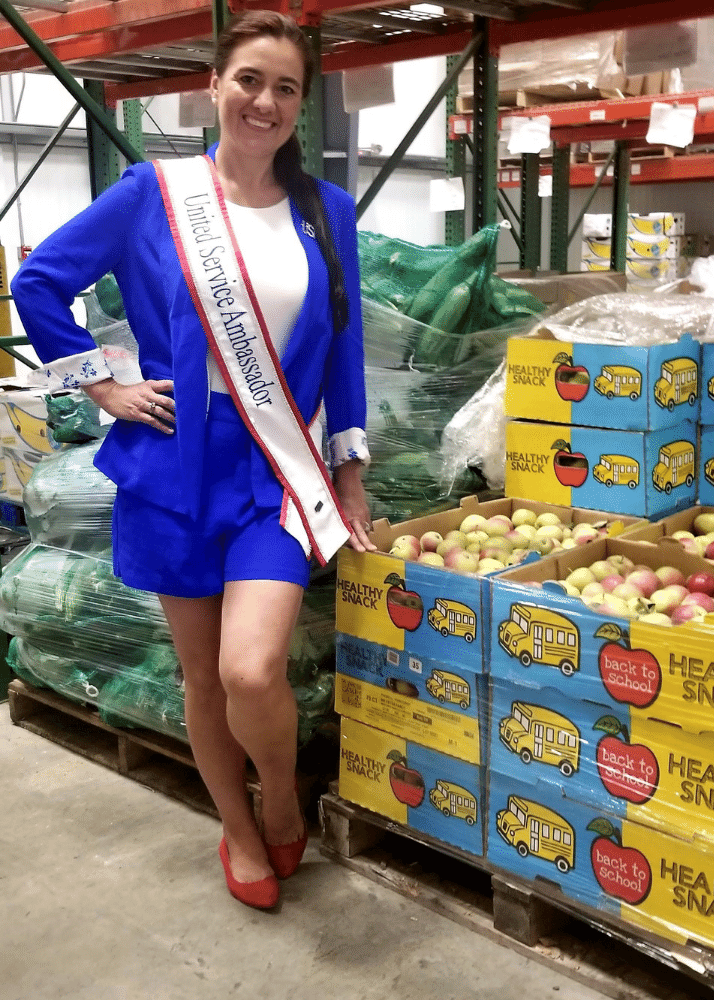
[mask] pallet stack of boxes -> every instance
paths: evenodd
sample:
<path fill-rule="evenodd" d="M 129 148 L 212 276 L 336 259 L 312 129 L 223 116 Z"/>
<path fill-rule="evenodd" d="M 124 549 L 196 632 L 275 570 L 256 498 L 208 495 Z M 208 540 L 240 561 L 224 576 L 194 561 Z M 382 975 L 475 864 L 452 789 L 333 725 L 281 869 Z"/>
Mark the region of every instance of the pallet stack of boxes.
<path fill-rule="evenodd" d="M 654 286 L 683 277 L 688 254 L 685 236 L 685 217 L 683 213 L 657 212 L 644 215 L 629 212 L 627 219 L 626 271 L 629 290 L 634 292 L 646 291 Z M 583 220 L 583 235 L 581 253 L 581 271 L 607 271 L 610 267 L 611 245 L 611 215 L 586 215 Z"/>
<path fill-rule="evenodd" d="M 488 710 L 487 641 L 482 604 L 485 577 L 454 572 L 387 554 L 399 535 L 421 536 L 434 530 L 445 536 L 474 514 L 486 519 L 499 515 L 509 516 L 524 503 L 514 498 L 481 503 L 474 497 L 463 498 L 460 508 L 393 525 L 385 520 L 376 522 L 372 537 L 379 550 L 376 554 L 341 550 L 338 563 L 336 620 L 337 644 L 336 708 L 341 717 L 339 791 L 343 798 L 477 857 L 484 853 Z M 553 513 L 564 523 L 601 523 L 615 533 L 638 526 L 640 520 L 531 502 L 533 513 Z"/>
<path fill-rule="evenodd" d="M 553 891 L 669 940 L 714 945 L 714 675 L 714 631 L 688 624 L 670 627 L 602 615 L 560 587 L 570 573 L 612 556 L 655 569 L 669 564 L 687 576 L 713 567 L 675 544 L 653 545 L 664 529 L 655 524 L 636 529 L 622 539 L 608 540 L 502 573 L 488 582 L 489 652 L 491 691 L 487 857 L 495 865 L 550 886 Z M 507 488 L 528 494 L 565 490 L 572 499 L 662 519 L 659 524 L 690 526 L 699 508 L 690 509 L 697 489 L 695 454 L 700 378 L 699 345 L 684 337 L 678 343 L 647 349 L 514 343 L 509 360 L 508 412 L 523 418 L 547 412 L 568 425 L 542 425 L 514 419 L 509 427 Z M 571 426 L 579 411 L 601 427 Z"/>

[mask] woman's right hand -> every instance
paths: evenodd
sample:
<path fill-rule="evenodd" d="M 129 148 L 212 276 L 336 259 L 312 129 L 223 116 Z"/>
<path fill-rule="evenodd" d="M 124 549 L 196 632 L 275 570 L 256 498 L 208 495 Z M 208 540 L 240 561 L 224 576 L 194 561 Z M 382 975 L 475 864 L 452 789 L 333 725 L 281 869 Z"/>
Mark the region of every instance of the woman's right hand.
<path fill-rule="evenodd" d="M 173 391 L 173 380 L 148 380 L 130 385 L 120 384 L 111 378 L 82 387 L 84 391 L 99 407 L 118 419 L 142 423 L 155 428 L 169 435 L 174 434 L 175 416 L 175 404 L 173 398 L 165 394 Z"/>

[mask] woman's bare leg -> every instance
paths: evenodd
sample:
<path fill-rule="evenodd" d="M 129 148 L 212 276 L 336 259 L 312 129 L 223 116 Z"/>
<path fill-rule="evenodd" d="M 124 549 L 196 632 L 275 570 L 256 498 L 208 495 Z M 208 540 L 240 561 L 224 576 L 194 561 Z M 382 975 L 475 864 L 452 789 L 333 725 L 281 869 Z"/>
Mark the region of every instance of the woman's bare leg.
<path fill-rule="evenodd" d="M 222 595 L 192 599 L 159 595 L 172 635 L 175 648 L 185 677 L 185 716 L 188 735 L 197 766 L 222 819 L 234 877 L 241 882 L 257 881 L 273 873 L 256 827 L 251 804 L 245 786 L 246 752 L 233 736 L 227 722 L 226 709 L 226 694 L 219 675 L 219 656 L 222 614 Z"/>
<path fill-rule="evenodd" d="M 302 836 L 304 828 L 295 789 L 295 775 L 297 744 L 297 713 L 295 699 L 286 675 L 288 651 L 303 597 L 303 588 L 295 584 L 279 581 L 257 580 L 226 582 L 223 600 L 223 617 L 220 651 L 220 676 L 227 694 L 227 723 L 236 741 L 243 746 L 258 772 L 261 782 L 263 827 L 267 842 L 271 844 L 288 844 Z"/>

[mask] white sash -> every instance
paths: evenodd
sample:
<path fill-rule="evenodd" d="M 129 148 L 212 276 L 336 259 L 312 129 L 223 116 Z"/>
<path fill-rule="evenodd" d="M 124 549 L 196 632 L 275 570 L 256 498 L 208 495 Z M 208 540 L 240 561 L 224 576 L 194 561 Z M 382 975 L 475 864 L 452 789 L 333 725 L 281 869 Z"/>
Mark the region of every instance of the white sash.
<path fill-rule="evenodd" d="M 205 155 L 182 159 L 153 161 L 184 277 L 216 362 L 245 425 L 265 455 L 286 493 L 281 514 L 281 523 L 299 542 L 308 557 L 312 550 L 320 563 L 324 565 L 352 533 L 343 515 L 324 464 L 287 385 L 227 215 L 224 199 L 213 161 Z"/>

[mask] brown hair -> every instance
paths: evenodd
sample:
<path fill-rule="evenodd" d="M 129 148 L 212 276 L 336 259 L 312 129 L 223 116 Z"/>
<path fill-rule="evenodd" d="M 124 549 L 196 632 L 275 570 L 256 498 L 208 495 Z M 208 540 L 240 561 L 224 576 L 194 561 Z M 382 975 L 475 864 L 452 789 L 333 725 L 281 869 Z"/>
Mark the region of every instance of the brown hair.
<path fill-rule="evenodd" d="M 348 301 L 344 286 L 344 274 L 334 243 L 316 181 L 302 169 L 302 150 L 297 136 L 294 132 L 284 145 L 275 154 L 273 168 L 276 179 L 294 201 L 305 222 L 313 226 L 316 239 L 328 269 L 333 325 L 338 332 L 344 329 L 349 319 Z M 255 10 L 236 14 L 226 25 L 217 38 L 214 59 L 214 68 L 219 77 L 223 74 L 234 49 L 245 42 L 266 35 L 278 39 L 287 39 L 293 43 L 302 56 L 304 73 L 302 91 L 303 100 L 308 97 L 316 66 L 314 54 L 310 42 L 293 19 L 273 11 Z"/>

